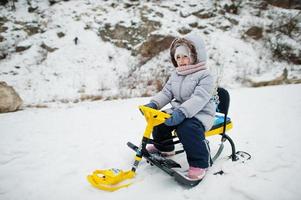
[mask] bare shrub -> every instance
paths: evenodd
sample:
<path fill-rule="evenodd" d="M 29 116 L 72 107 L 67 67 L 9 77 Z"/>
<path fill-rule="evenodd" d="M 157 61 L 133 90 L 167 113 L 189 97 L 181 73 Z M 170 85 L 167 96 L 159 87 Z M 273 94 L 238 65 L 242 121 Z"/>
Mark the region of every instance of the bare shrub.
<path fill-rule="evenodd" d="M 283 14 L 278 17 L 279 20 L 274 20 L 271 26 L 272 32 L 279 32 L 289 36 L 289 37 L 294 38 L 300 37 L 301 33 L 301 28 L 299 24 L 301 23 L 301 12 L 296 13 L 298 14 Z"/>
<path fill-rule="evenodd" d="M 236 14 L 236 15 L 239 14 L 239 9 L 241 8 L 242 0 L 231 0 L 231 4 L 227 5 L 229 4 L 225 4 L 224 7 L 224 9 L 227 13 Z"/>
<path fill-rule="evenodd" d="M 285 60 L 294 64 L 296 64 L 300 65 L 301 63 L 301 49 L 299 48 L 300 49 L 295 48 L 292 44 L 286 41 L 282 36 L 278 35 L 274 40 L 274 38 L 270 38 L 269 41 L 270 46 L 272 51 L 273 57 L 278 59 L 281 60 Z"/>

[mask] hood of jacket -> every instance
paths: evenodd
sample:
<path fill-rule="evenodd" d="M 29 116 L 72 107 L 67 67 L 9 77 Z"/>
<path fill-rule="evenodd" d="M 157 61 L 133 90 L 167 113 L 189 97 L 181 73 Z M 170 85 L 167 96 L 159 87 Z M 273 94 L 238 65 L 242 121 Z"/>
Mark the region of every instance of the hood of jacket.
<path fill-rule="evenodd" d="M 174 57 L 175 51 L 178 46 L 183 45 L 187 46 L 189 48 L 192 61 L 191 65 L 192 64 L 196 64 L 202 62 L 206 62 L 207 57 L 206 53 L 205 44 L 201 37 L 199 35 L 192 33 L 190 33 L 185 36 L 180 38 L 176 38 L 171 44 L 170 48 L 170 52 L 171 60 L 174 66 L 177 67 L 177 63 Z"/>

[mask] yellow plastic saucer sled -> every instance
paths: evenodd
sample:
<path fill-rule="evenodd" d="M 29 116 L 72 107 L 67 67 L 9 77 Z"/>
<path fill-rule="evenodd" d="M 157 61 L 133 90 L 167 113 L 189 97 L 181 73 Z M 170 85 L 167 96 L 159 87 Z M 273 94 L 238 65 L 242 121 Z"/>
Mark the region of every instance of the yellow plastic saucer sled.
<path fill-rule="evenodd" d="M 120 184 L 123 182 L 134 177 L 136 173 L 135 172 L 142 158 L 142 148 L 146 149 L 145 148 L 147 143 L 147 138 L 149 139 L 151 135 L 154 126 L 156 126 L 164 122 L 170 115 L 161 111 L 149 108 L 150 107 L 140 106 L 139 108 L 143 113 L 145 118 L 147 122 L 147 126 L 145 130 L 141 144 L 139 148 L 136 153 L 135 160 L 133 164 L 132 169 L 128 171 L 124 171 L 119 169 L 116 169 L 96 170 L 92 174 L 87 176 L 88 181 L 95 187 L 102 190 L 109 191 L 113 191 L 117 190 L 121 188 L 127 187 L 133 183 Z"/>

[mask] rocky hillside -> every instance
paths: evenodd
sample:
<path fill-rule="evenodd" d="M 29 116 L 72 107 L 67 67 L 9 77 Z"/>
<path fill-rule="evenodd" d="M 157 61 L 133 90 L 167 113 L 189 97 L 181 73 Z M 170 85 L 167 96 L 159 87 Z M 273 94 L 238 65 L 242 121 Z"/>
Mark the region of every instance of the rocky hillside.
<path fill-rule="evenodd" d="M 118 1 L 108 0 L 104 1 L 90 0 L 63 1 L 57 0 L 18 0 L 17 2 L 9 1 L 1 1 L 0 13 L 0 81 L 4 81 L 16 89 L 27 105 L 40 104 L 51 102 L 76 102 L 88 100 L 126 98 L 152 95 L 161 89 L 172 68 L 169 58 L 168 46 L 173 39 L 193 31 L 201 35 L 206 42 L 208 53 L 208 65 L 217 78 L 217 83 L 226 87 L 259 86 L 275 84 L 300 83 L 301 75 L 301 6 L 300 1 L 261 0 L 257 1 L 247 0 L 229 1 L 210 0 L 202 1 L 194 0 L 162 1 L 154 0 L 142 1 L 130 0 Z"/>

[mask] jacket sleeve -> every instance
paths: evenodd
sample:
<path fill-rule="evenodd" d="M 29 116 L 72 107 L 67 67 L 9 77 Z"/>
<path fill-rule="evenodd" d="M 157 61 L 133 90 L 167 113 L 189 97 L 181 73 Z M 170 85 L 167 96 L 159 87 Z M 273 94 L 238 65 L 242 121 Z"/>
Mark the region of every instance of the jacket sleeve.
<path fill-rule="evenodd" d="M 164 106 L 171 102 L 171 101 L 174 97 L 171 88 L 171 79 L 169 79 L 161 91 L 154 96 L 151 100 L 151 102 L 155 103 L 159 109 L 163 108 Z"/>
<path fill-rule="evenodd" d="M 201 111 L 210 100 L 212 98 L 212 94 L 214 87 L 213 81 L 213 77 L 209 74 L 208 74 L 204 76 L 206 77 L 202 77 L 195 88 L 194 92 L 190 98 L 187 101 L 183 102 L 179 108 L 185 115 L 187 118 L 191 118 L 196 115 L 199 111 Z"/>

